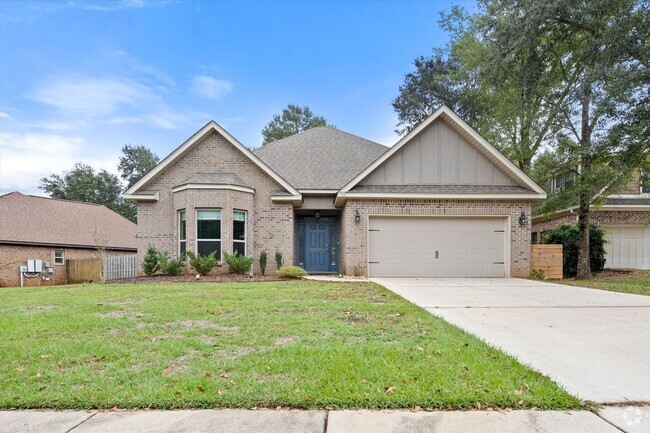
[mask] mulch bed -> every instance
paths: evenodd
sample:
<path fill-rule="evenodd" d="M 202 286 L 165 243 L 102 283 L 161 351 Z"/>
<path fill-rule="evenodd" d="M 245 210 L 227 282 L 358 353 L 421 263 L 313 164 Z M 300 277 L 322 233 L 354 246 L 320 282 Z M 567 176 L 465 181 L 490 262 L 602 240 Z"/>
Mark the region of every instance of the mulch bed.
<path fill-rule="evenodd" d="M 253 282 L 276 281 L 286 281 L 286 278 L 280 278 L 274 275 L 268 275 L 264 276 L 260 275 L 254 275 L 251 279 L 248 275 L 234 274 L 223 274 L 202 276 L 197 281 L 196 275 L 191 275 L 169 276 L 164 275 L 142 276 L 113 280 L 109 281 L 110 284 L 118 283 L 127 283 L 131 284 L 136 283 L 160 283 L 183 282 L 241 282 Z"/>

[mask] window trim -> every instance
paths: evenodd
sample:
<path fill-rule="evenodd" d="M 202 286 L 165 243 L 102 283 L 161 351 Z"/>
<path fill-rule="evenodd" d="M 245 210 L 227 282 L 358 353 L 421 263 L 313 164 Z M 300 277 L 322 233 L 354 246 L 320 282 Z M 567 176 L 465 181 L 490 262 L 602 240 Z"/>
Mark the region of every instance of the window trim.
<path fill-rule="evenodd" d="M 54 265 L 60 266 L 65 265 L 65 251 L 63 250 L 55 250 L 53 253 L 54 260 L 53 261 Z M 61 263 L 58 263 L 57 260 L 57 253 L 61 253 Z"/>
<path fill-rule="evenodd" d="M 234 247 L 235 242 L 243 243 L 244 247 L 244 257 L 248 252 L 247 248 L 247 244 L 248 232 L 247 234 L 248 226 L 248 212 L 244 210 L 233 209 L 233 225 L 232 238 L 233 246 L 232 244 L 233 250 L 233 255 L 235 250 Z M 244 216 L 244 241 L 234 239 L 234 233 L 235 213 L 242 213 Z"/>
<path fill-rule="evenodd" d="M 178 238 L 177 253 L 179 258 L 182 253 L 181 248 L 181 243 L 185 242 L 185 251 L 187 251 L 187 212 L 184 208 L 177 211 L 177 232 Z M 185 214 L 185 239 L 181 240 L 181 214 Z"/>
<path fill-rule="evenodd" d="M 199 248 L 198 247 L 199 241 L 218 241 L 220 246 L 220 255 L 217 260 L 222 263 L 223 251 L 223 245 L 222 241 L 223 233 L 223 210 L 220 208 L 209 208 L 203 207 L 201 208 L 195 208 L 195 251 L 198 256 L 199 252 Z M 219 239 L 199 239 L 198 236 L 198 218 L 199 212 L 204 210 L 218 210 L 220 214 L 220 219 L 219 217 L 220 224 Z"/>

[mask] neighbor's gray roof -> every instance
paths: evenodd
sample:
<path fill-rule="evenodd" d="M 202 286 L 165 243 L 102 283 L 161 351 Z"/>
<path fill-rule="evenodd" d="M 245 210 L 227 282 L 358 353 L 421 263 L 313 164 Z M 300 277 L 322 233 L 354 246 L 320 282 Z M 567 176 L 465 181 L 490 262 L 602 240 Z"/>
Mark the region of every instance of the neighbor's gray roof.
<path fill-rule="evenodd" d="M 605 205 L 629 205 L 650 206 L 650 196 L 642 195 L 634 197 L 623 197 L 611 196 L 606 199 Z"/>
<path fill-rule="evenodd" d="M 190 184 L 219 185 L 233 185 L 251 188 L 243 180 L 233 173 L 223 173 L 215 172 L 213 173 L 196 173 L 176 186 L 180 186 Z"/>
<path fill-rule="evenodd" d="M 328 126 L 323 126 L 310 129 L 301 133 L 270 143 L 253 150 L 253 153 L 269 166 L 296 189 L 340 189 L 388 149 L 382 145 L 339 130 Z"/>
<path fill-rule="evenodd" d="M 480 185 L 357 185 L 349 191 L 351 192 L 368 193 L 416 193 L 439 194 L 473 194 L 477 193 L 490 194 L 514 194 L 531 193 L 532 191 L 526 188 L 518 186 Z"/>

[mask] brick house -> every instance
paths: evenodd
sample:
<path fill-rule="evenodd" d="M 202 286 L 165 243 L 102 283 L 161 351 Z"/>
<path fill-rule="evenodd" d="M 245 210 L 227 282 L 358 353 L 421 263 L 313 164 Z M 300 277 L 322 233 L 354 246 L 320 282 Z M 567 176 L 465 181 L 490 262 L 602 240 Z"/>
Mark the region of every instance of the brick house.
<path fill-rule="evenodd" d="M 618 269 L 650 269 L 650 185 L 643 181 L 640 170 L 631 176 L 630 181 L 613 194 L 608 196 L 603 204 L 592 209 L 590 216 L 591 222 L 605 231 L 608 242 L 605 247 L 606 253 L 606 259 L 605 268 Z M 532 218 L 531 243 L 540 243 L 545 231 L 565 225 L 572 225 L 577 223 L 578 219 L 577 211 L 579 207 L 575 206 L 546 215 L 537 215 Z M 564 175 L 544 185 L 544 189 L 549 193 L 553 192 L 572 180 L 571 175 Z"/>
<path fill-rule="evenodd" d="M 29 260 L 41 260 L 43 269 L 49 264 L 52 273 L 43 272 L 43 278 L 47 273 L 48 280 L 42 279 L 40 275 L 31 274 L 24 280 L 26 286 L 67 284 L 66 260 L 98 257 L 97 243 L 104 244 L 111 255 L 134 254 L 137 250 L 136 235 L 137 229 L 134 223 L 102 205 L 24 195 L 18 192 L 13 192 L 0 196 L 0 286 L 20 286 L 19 266 L 26 266 Z"/>
<path fill-rule="evenodd" d="M 245 147 L 215 122 L 210 122 L 175 150 L 124 194 L 138 205 L 138 253 L 141 260 L 148 245 L 152 245 L 175 256 L 189 249 L 205 255 L 214 251 L 219 258 L 223 251 L 236 251 L 257 258 L 263 249 L 269 256 L 269 272 L 275 269 L 274 255 L 276 251 L 283 254 L 285 264 L 296 264 L 313 273 L 354 273 L 372 276 L 458 276 L 493 277 L 528 276 L 530 266 L 530 220 L 532 203 L 547 197 L 544 191 L 448 108 L 442 107 L 390 148 L 330 127 L 318 127 L 252 150 Z M 226 272 L 225 266 L 214 272 Z"/>

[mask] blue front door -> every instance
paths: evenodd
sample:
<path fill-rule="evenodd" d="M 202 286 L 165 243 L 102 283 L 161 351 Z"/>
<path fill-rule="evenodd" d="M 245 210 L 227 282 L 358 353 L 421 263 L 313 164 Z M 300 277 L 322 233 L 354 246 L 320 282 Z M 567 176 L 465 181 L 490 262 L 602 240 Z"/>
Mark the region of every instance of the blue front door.
<path fill-rule="evenodd" d="M 338 240 L 337 219 L 332 217 L 324 217 L 319 219 L 311 218 L 307 218 L 301 219 L 298 224 L 297 243 L 297 261 L 299 266 L 303 266 L 307 272 L 338 272 Z"/>

